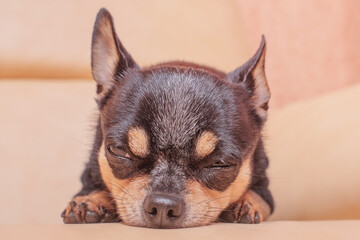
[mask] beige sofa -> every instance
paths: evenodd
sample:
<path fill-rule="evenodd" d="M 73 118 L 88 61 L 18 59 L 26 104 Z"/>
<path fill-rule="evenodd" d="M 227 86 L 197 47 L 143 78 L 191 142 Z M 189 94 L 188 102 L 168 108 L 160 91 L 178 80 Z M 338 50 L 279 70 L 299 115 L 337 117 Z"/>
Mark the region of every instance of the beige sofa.
<path fill-rule="evenodd" d="M 0 162 L 0 185 L 2 192 L 0 199 L 0 239 L 147 239 L 222 239 L 360 239 L 360 102 L 358 26 L 360 22 L 357 13 L 359 2 L 355 0 L 343 1 L 249 1 L 168 0 L 139 1 L 112 0 L 102 1 L 71 1 L 19 0 L 0 3 Z M 80 188 L 79 177 L 89 155 L 97 111 L 94 100 L 95 84 L 90 80 L 89 53 L 91 30 L 96 12 L 103 5 L 113 13 L 118 33 L 127 48 L 141 65 L 177 58 L 190 60 L 215 66 L 228 71 L 238 66 L 251 56 L 258 44 L 261 33 L 265 33 L 268 41 L 267 70 L 272 95 L 269 119 L 264 133 L 267 152 L 270 157 L 269 175 L 276 206 L 275 212 L 268 222 L 257 225 L 219 224 L 198 228 L 171 230 L 157 230 L 129 227 L 119 224 L 63 225 L 60 214 L 66 204 Z"/>

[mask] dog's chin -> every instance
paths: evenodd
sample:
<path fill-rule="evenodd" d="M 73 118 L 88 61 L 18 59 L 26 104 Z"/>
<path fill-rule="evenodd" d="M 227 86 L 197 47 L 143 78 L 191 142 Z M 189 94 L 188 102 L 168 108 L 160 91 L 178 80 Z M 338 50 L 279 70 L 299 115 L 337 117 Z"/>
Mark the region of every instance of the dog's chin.
<path fill-rule="evenodd" d="M 199 227 L 209 225 L 213 223 L 215 223 L 218 218 L 216 215 L 212 216 L 211 216 L 207 214 L 198 214 L 192 213 L 194 214 L 186 214 L 182 219 L 182 220 L 175 224 L 154 224 L 146 220 L 145 216 L 142 215 L 138 216 L 136 214 L 132 215 L 128 215 L 121 217 L 121 223 L 122 223 L 129 226 L 138 227 L 150 228 L 163 229 L 169 229 L 188 228 Z M 118 210 L 120 216 L 122 215 L 121 214 Z M 139 211 L 133 211 L 136 212 L 141 212 Z"/>
<path fill-rule="evenodd" d="M 216 222 L 216 220 L 211 221 L 205 220 L 201 222 L 183 222 L 176 225 L 169 226 L 167 225 L 155 225 L 148 223 L 144 221 L 140 221 L 138 222 L 122 220 L 121 223 L 122 223 L 128 226 L 137 227 L 149 228 L 158 229 L 172 229 L 189 228 L 200 227 L 209 225 Z"/>

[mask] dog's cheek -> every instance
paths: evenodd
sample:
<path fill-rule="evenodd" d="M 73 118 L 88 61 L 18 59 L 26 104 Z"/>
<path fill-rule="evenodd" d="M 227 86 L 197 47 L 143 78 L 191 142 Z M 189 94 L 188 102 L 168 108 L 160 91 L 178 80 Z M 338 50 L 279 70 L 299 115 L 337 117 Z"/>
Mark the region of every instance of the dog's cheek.
<path fill-rule="evenodd" d="M 223 193 L 231 196 L 230 199 L 230 203 L 233 203 L 239 199 L 247 190 L 251 182 L 252 178 L 252 165 L 251 158 L 248 158 L 243 160 L 242 165 L 236 178 L 234 181 Z"/>
<path fill-rule="evenodd" d="M 125 179 L 119 179 L 115 177 L 109 165 L 104 153 L 104 148 L 102 147 L 100 148 L 98 160 L 100 168 L 101 175 L 104 182 L 106 186 L 110 192 L 116 204 L 118 214 L 123 222 L 128 225 L 144 226 L 145 222 L 144 221 L 142 212 L 144 199 L 147 194 L 147 190 L 150 182 L 150 178 L 146 176 L 142 176 Z"/>
<path fill-rule="evenodd" d="M 188 180 L 186 186 L 186 192 L 185 199 L 186 209 L 184 223 L 184 227 L 189 227 L 207 225 L 215 221 L 223 208 L 225 208 L 229 203 L 229 197 L 221 197 L 223 193 L 215 190 L 208 189 L 206 186 L 199 182 L 194 180 Z"/>
<path fill-rule="evenodd" d="M 123 222 L 128 225 L 139 226 L 145 226 L 145 221 L 143 217 L 143 206 L 144 200 L 148 193 L 146 189 L 149 189 L 149 185 L 150 181 L 149 177 L 141 176 L 143 177 L 138 177 L 129 179 L 127 185 L 122 189 L 116 188 L 112 190 L 112 194 L 117 206 L 117 210 L 119 215 Z"/>
<path fill-rule="evenodd" d="M 236 178 L 229 186 L 226 190 L 222 191 L 211 190 L 201 183 L 194 180 L 188 180 L 186 186 L 186 193 L 185 197 L 186 209 L 186 216 L 184 220 L 184 227 L 189 227 L 193 226 L 206 225 L 216 221 L 221 212 L 225 209 L 232 203 L 238 200 L 246 191 L 251 181 L 251 176 L 252 172 L 251 165 L 251 160 L 250 158 L 243 161 L 242 165 Z"/>

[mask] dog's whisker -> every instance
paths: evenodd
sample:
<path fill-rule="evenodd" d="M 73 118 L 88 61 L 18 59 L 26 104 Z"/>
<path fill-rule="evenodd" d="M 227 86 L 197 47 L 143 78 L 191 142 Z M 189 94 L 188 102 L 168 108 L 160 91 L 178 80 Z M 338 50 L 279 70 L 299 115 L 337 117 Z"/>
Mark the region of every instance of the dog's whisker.
<path fill-rule="evenodd" d="M 222 196 L 208 200 L 205 200 L 197 203 L 194 205 L 204 204 L 209 203 L 215 201 L 219 199 L 231 197 L 231 195 L 225 195 L 227 196 Z"/>
<path fill-rule="evenodd" d="M 105 182 L 105 184 L 109 184 L 115 187 L 124 193 L 124 194 L 128 195 L 134 199 L 136 198 L 130 194 L 126 191 L 124 190 L 126 189 L 124 189 L 118 185 L 114 183 L 110 182 Z"/>

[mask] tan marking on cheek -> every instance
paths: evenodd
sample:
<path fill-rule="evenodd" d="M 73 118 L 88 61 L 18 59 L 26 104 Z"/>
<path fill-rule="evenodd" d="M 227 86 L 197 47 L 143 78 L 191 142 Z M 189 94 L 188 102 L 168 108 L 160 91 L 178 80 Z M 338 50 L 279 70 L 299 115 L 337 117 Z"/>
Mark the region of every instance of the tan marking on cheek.
<path fill-rule="evenodd" d="M 196 145 L 195 150 L 197 154 L 198 157 L 202 158 L 208 155 L 213 152 L 215 148 L 218 141 L 218 139 L 213 132 L 206 131 L 202 133 L 196 142 Z"/>
<path fill-rule="evenodd" d="M 145 157 L 149 152 L 149 139 L 147 134 L 144 129 L 139 127 L 135 127 L 135 128 L 130 129 L 128 133 L 128 142 L 130 149 L 134 155 L 141 157 Z"/>
<path fill-rule="evenodd" d="M 118 213 L 125 224 L 129 225 L 138 226 L 145 226 L 145 222 L 143 216 L 143 206 L 144 200 L 148 193 L 150 178 L 147 176 L 141 176 L 143 177 L 138 177 L 130 179 L 128 184 L 125 189 L 120 190 L 119 188 L 114 195 L 118 206 L 120 206 L 118 209 Z"/>
<path fill-rule="evenodd" d="M 145 224 L 142 216 L 143 202 L 147 194 L 148 186 L 150 182 L 150 178 L 146 176 L 137 177 L 126 179 L 119 179 L 115 177 L 109 164 L 104 153 L 104 149 L 103 145 L 100 149 L 98 159 L 101 175 L 104 182 L 111 194 L 116 204 L 118 214 L 124 223 L 128 225 L 144 226 Z"/>
<path fill-rule="evenodd" d="M 251 158 L 247 158 L 249 159 L 244 160 L 240 169 L 237 177 L 235 180 L 228 188 L 225 192 L 229 194 L 231 194 L 230 203 L 232 203 L 236 201 L 245 193 L 248 188 L 251 181 L 252 173 Z"/>
<path fill-rule="evenodd" d="M 126 187 L 127 184 L 128 186 L 129 180 L 127 179 L 122 180 L 115 177 L 109 164 L 104 151 L 104 146 L 102 145 L 99 151 L 98 156 L 98 161 L 100 169 L 100 171 L 103 181 L 111 193 L 113 193 L 117 188 L 121 188 Z"/>
<path fill-rule="evenodd" d="M 187 191 L 188 193 L 185 198 L 185 201 L 188 206 L 187 216 L 187 220 L 185 222 L 185 226 L 205 225 L 215 221 L 221 212 L 225 209 L 232 203 L 238 200 L 247 190 L 251 180 L 251 159 L 249 158 L 244 161 L 239 171 L 238 175 L 234 181 L 226 190 L 222 192 L 214 190 L 208 188 L 201 183 L 197 181 L 188 181 L 187 186 Z"/>

